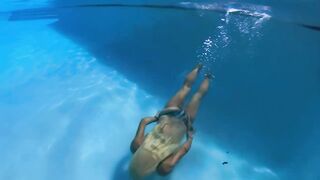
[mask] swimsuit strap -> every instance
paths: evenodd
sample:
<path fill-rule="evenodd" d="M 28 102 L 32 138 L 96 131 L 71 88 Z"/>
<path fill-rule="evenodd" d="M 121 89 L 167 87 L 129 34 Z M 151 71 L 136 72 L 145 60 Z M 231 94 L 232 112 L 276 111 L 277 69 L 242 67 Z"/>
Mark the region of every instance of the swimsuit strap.
<path fill-rule="evenodd" d="M 155 118 L 159 119 L 161 116 L 166 115 L 174 116 L 175 117 L 182 120 L 185 124 L 187 128 L 193 127 L 192 126 L 190 121 L 190 117 L 188 113 L 183 109 L 179 107 L 169 107 L 167 108 L 166 108 L 161 111 L 160 111 L 156 114 Z"/>
<path fill-rule="evenodd" d="M 173 116 L 183 121 L 188 128 L 189 126 L 190 116 L 188 114 L 184 109 L 180 108 L 181 109 L 177 112 L 172 113 L 172 117 Z"/>

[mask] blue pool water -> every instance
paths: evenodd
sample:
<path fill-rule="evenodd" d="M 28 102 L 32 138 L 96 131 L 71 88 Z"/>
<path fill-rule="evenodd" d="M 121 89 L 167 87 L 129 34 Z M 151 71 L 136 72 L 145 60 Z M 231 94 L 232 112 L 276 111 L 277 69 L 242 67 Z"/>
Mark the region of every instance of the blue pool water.
<path fill-rule="evenodd" d="M 0 179 L 9 180 L 86 180 L 90 179 L 103 180 L 130 179 L 127 170 L 130 157 L 129 145 L 141 118 L 155 114 L 175 92 L 180 86 L 186 74 L 196 63 L 203 62 L 205 71 L 212 71 L 216 77 L 209 92 L 204 100 L 195 124 L 196 132 L 192 149 L 168 177 L 154 177 L 154 179 L 245 180 L 271 180 L 275 179 L 296 180 L 320 180 L 318 164 L 320 160 L 319 129 L 320 110 L 320 34 L 320 4 L 315 0 L 293 1 L 244 1 L 240 2 L 218 1 L 183 2 L 179 1 L 148 1 L 142 0 L 113 2 L 132 6 L 82 6 L 78 5 L 110 4 L 110 1 L 96 0 L 30 0 L 1 0 L 0 6 Z M 144 6 L 157 5 L 152 8 Z M 222 165 L 225 160 L 230 163 Z"/>

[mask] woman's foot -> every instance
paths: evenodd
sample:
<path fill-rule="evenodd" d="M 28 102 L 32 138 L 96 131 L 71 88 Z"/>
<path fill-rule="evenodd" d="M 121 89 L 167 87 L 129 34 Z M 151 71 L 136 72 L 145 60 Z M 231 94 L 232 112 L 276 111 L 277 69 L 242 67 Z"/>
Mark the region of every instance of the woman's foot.
<path fill-rule="evenodd" d="M 197 68 L 197 72 L 201 72 L 199 71 L 203 68 L 203 64 L 202 63 L 198 63 L 195 68 L 196 70 Z"/>

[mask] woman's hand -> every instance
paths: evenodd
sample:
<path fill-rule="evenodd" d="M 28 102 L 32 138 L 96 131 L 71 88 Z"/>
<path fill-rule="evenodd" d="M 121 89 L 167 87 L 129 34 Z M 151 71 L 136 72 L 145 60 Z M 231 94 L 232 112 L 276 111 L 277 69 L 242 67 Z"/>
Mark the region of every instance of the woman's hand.
<path fill-rule="evenodd" d="M 143 118 L 141 121 L 141 122 L 143 125 L 147 125 L 151 123 L 156 122 L 158 119 L 154 117 L 145 117 L 147 118 Z"/>
<path fill-rule="evenodd" d="M 168 107 L 158 112 L 157 113 L 155 116 L 156 118 L 160 118 L 160 116 L 168 114 L 175 112 L 181 111 L 180 110 L 180 108 L 176 107 Z"/>
<path fill-rule="evenodd" d="M 193 127 L 190 127 L 187 132 L 187 139 L 193 139 L 194 134 L 195 132 Z"/>

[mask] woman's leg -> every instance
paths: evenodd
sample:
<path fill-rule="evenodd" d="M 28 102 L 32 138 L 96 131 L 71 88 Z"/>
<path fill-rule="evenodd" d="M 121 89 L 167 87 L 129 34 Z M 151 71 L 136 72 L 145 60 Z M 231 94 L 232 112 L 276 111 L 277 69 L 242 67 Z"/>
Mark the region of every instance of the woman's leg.
<path fill-rule="evenodd" d="M 186 109 L 187 112 L 190 117 L 191 122 L 192 124 L 194 120 L 199 107 L 201 101 L 204 96 L 208 90 L 210 82 L 210 79 L 214 77 L 210 74 L 207 74 L 205 78 L 202 82 L 199 89 L 193 96 L 190 102 L 187 106 Z"/>
<path fill-rule="evenodd" d="M 202 64 L 198 64 L 187 76 L 184 82 L 182 87 L 169 101 L 166 105 L 165 107 L 182 107 L 184 100 L 190 90 L 192 85 L 196 79 L 197 76 L 202 67 Z"/>

